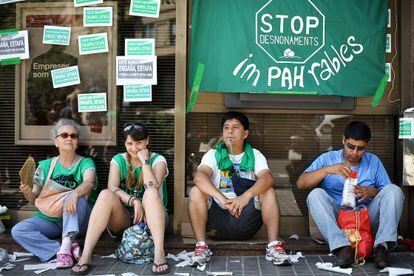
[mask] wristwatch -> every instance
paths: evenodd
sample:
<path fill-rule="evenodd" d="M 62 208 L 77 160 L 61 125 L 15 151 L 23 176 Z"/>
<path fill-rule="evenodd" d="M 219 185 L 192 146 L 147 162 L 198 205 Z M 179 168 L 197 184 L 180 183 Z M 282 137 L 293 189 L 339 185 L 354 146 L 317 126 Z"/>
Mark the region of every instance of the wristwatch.
<path fill-rule="evenodd" d="M 144 163 L 142 164 L 150 165 L 150 163 L 148 159 L 144 160 Z"/>

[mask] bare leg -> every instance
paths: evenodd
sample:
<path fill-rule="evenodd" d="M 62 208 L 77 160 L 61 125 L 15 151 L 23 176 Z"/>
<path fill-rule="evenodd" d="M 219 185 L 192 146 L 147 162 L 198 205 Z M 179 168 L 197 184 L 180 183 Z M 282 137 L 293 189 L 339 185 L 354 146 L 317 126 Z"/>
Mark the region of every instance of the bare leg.
<path fill-rule="evenodd" d="M 208 216 L 207 196 L 197 187 L 192 187 L 190 194 L 190 198 L 188 207 L 188 211 L 191 223 L 197 242 L 201 241 L 205 241 L 206 231 L 206 227 Z"/>
<path fill-rule="evenodd" d="M 154 242 L 154 263 L 159 265 L 166 262 L 164 248 L 165 221 L 165 211 L 160 197 L 157 189 L 152 187 L 147 187 L 144 193 L 142 202 L 145 213 L 145 217 L 149 228 L 151 232 Z M 166 270 L 169 267 L 166 265 L 165 266 L 155 267 L 151 270 L 159 272 Z"/>
<path fill-rule="evenodd" d="M 102 232 L 108 227 L 115 232 L 121 231 L 129 227 L 130 225 L 129 215 L 127 211 L 122 205 L 120 200 L 109 190 L 107 188 L 100 193 L 90 216 L 89 222 L 82 255 L 77 264 L 91 264 L 93 250 Z M 74 267 L 73 270 L 76 271 L 82 270 L 78 267 Z"/>
<path fill-rule="evenodd" d="M 259 195 L 259 199 L 261 208 L 262 218 L 264 224 L 266 228 L 269 243 L 279 238 L 280 211 L 276 196 L 273 188 L 268 188 L 264 193 Z"/>

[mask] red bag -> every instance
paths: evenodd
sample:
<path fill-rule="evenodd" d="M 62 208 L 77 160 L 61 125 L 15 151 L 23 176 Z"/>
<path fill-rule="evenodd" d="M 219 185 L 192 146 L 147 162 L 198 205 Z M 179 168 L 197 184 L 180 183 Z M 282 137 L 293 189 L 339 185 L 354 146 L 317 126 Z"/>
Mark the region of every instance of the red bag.
<path fill-rule="evenodd" d="M 344 233 L 347 237 L 351 244 L 355 249 L 355 262 L 357 265 L 362 263 L 363 265 L 365 259 L 369 257 L 373 247 L 374 241 L 370 226 L 369 211 L 365 208 L 358 210 L 357 209 L 351 210 L 345 210 L 341 209 L 337 218 L 338 226 L 342 229 Z"/>

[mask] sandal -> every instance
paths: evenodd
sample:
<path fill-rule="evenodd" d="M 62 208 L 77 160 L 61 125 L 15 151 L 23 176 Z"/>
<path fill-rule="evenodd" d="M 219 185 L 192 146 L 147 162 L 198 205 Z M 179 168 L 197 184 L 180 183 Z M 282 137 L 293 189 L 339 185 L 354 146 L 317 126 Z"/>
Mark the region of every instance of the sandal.
<path fill-rule="evenodd" d="M 79 244 L 75 242 L 76 243 L 72 243 L 71 248 L 72 258 L 73 256 L 74 261 L 78 262 L 81 256 L 81 252 Z"/>
<path fill-rule="evenodd" d="M 73 268 L 77 267 L 81 269 L 84 267 L 86 267 L 86 269 L 82 271 L 73 271 L 73 269 L 72 268 L 71 274 L 74 275 L 85 275 L 89 274 L 89 272 L 93 269 L 93 265 L 92 264 L 88 264 L 86 263 L 84 264 L 76 264 Z"/>
<path fill-rule="evenodd" d="M 71 254 L 63 253 L 58 253 L 57 255 L 57 259 L 56 268 L 59 269 L 69 268 L 73 266 L 74 264 L 74 262 Z"/>
<path fill-rule="evenodd" d="M 159 269 L 158 268 L 163 266 L 167 266 L 167 268 L 163 271 L 159 271 L 159 272 L 152 270 L 152 275 L 164 275 L 170 273 L 170 268 L 168 264 L 168 262 L 164 262 L 166 263 L 159 264 L 153 263 L 153 269 L 155 265 L 155 269 Z"/>

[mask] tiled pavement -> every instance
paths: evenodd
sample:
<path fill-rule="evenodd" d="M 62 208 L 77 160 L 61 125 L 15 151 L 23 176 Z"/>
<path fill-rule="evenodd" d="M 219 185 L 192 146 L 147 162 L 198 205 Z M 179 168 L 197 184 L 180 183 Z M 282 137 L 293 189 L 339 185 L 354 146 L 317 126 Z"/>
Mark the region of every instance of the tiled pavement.
<path fill-rule="evenodd" d="M 179 268 L 174 267 L 175 262 L 170 259 L 171 273 L 168 275 L 175 275 L 174 272 L 183 273 L 190 273 L 190 275 L 206 275 L 206 271 L 231 271 L 235 275 L 261 275 L 265 276 L 276 275 L 280 276 L 297 275 L 345 275 L 322 271 L 316 268 L 315 263 L 323 261 L 328 262 L 332 262 L 334 258 L 327 255 L 305 255 L 306 259 L 300 259 L 299 263 L 286 267 L 275 266 L 270 262 L 265 261 L 263 256 L 214 256 L 204 272 L 199 271 L 194 268 L 189 267 Z M 151 265 L 130 265 L 114 259 L 94 257 L 94 269 L 90 275 L 120 275 L 126 272 L 132 272 L 138 275 L 151 275 Z M 393 267 L 410 268 L 414 270 L 414 253 L 406 252 L 401 252 L 397 253 L 392 253 L 391 258 Z M 368 262 L 363 266 L 358 268 L 354 268 L 352 275 L 388 275 L 386 274 L 380 274 L 372 262 Z M 24 264 L 32 264 L 38 262 L 33 261 L 20 262 L 16 268 L 10 271 L 2 272 L 5 275 L 37 275 L 30 271 L 23 271 Z M 70 269 L 65 270 L 58 270 L 48 271 L 38 275 L 70 275 Z"/>

